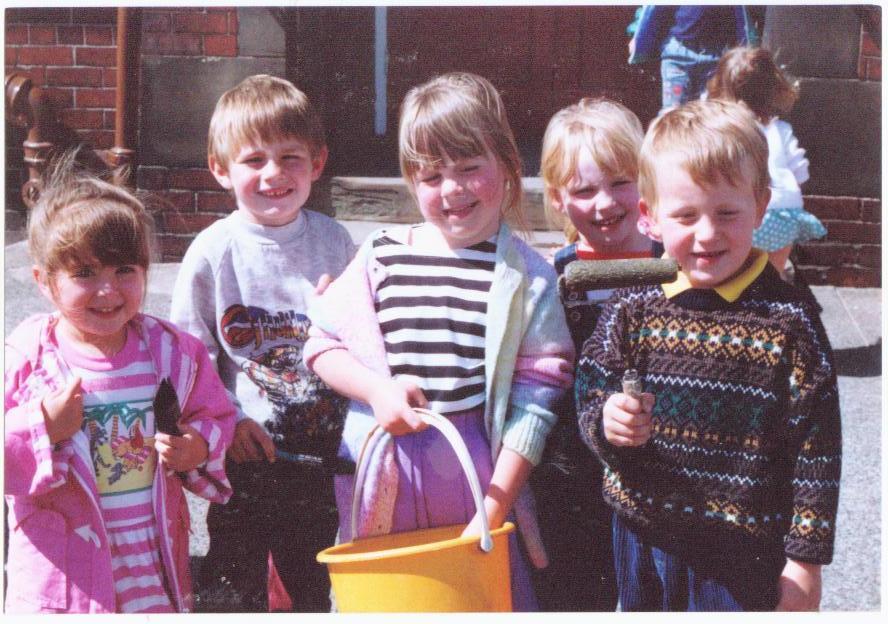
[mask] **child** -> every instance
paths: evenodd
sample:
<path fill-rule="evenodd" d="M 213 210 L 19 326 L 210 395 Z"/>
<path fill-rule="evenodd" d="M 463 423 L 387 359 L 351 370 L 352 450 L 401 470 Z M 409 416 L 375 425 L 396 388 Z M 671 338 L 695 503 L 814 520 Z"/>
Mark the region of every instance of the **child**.
<path fill-rule="evenodd" d="M 373 476 L 361 511 L 359 533 L 378 534 L 470 522 L 464 534 L 478 533 L 479 523 L 468 487 L 447 441 L 434 430 L 425 431 L 412 407 L 427 407 L 448 417 L 463 435 L 486 493 L 485 510 L 492 527 L 499 527 L 508 516 L 533 465 L 539 461 L 547 435 L 555 419 L 550 407 L 572 381 L 572 348 L 562 309 L 557 301 L 555 273 L 542 257 L 513 235 L 503 219 L 521 222 L 521 161 L 499 94 L 487 79 L 468 73 L 449 73 L 410 90 L 401 107 L 399 142 L 401 170 L 426 222 L 379 231 L 369 237 L 342 276 L 331 285 L 312 310 L 312 337 L 306 347 L 306 362 L 335 389 L 353 399 L 343 435 L 342 455 L 355 458 L 367 432 L 377 422 L 395 437 L 371 467 Z M 537 608 L 526 565 L 513 537 L 511 547 L 513 609 L 530 610 Z M 526 494 L 515 507 L 525 543 L 536 565 L 546 564 Z M 351 477 L 336 480 L 341 540 L 350 541 Z"/>
<path fill-rule="evenodd" d="M 777 115 L 789 113 L 798 96 L 798 87 L 792 84 L 776 65 L 770 52 L 764 48 L 739 47 L 725 52 L 708 84 L 708 97 L 744 102 L 753 111 L 764 131 L 768 144 L 768 165 L 770 176 L 771 198 L 761 226 L 754 232 L 753 245 L 768 252 L 772 263 L 785 280 L 786 264 L 794 243 L 817 239 L 826 235 L 826 229 L 816 216 L 804 210 L 800 185 L 809 179 L 808 161 L 794 134 L 790 124 L 779 119 Z"/>
<path fill-rule="evenodd" d="M 235 412 L 201 342 L 161 320 L 140 313 L 149 262 L 150 220 L 141 202 L 128 191 L 73 169 L 73 155 L 60 162 L 30 215 L 28 242 L 38 288 L 56 308 L 55 313 L 35 315 L 21 323 L 5 341 L 5 490 L 10 531 L 6 608 L 9 612 L 126 613 L 186 612 L 192 604 L 189 570 L 189 511 L 182 488 L 223 504 L 231 492 L 221 463 L 232 436 Z"/>
<path fill-rule="evenodd" d="M 563 225 L 568 244 L 555 254 L 555 269 L 560 275 L 571 261 L 653 257 L 661 255 L 663 248 L 638 230 L 637 156 L 643 137 L 642 124 L 630 110 L 611 100 L 585 98 L 553 115 L 543 139 L 541 174 L 545 188 L 544 201 L 548 217 Z M 549 439 L 542 464 L 532 473 L 531 482 L 538 503 L 543 537 L 552 562 L 548 568 L 534 575 L 541 604 L 545 610 L 564 611 L 614 610 L 616 603 L 610 536 L 610 514 L 599 495 L 589 495 L 600 490 L 602 472 L 600 463 L 588 453 L 578 434 L 572 392 L 559 403 L 559 419 Z M 577 353 L 593 330 L 602 306 L 613 290 L 582 291 L 564 288 L 561 299 Z"/>
<path fill-rule="evenodd" d="M 580 102 L 556 113 L 550 121 L 543 140 L 541 171 L 545 190 L 544 204 L 548 217 L 563 227 L 568 244 L 555 254 L 555 268 L 560 275 L 568 263 L 576 259 L 587 260 L 644 258 L 662 255 L 662 247 L 642 233 L 638 223 L 637 156 L 643 137 L 642 125 L 633 112 L 618 103 L 604 99 L 583 98 Z M 611 290 L 603 289 L 591 292 L 567 292 L 564 303 L 573 338 L 578 351 L 594 329 L 600 307 L 610 296 Z"/>
<path fill-rule="evenodd" d="M 614 550 L 620 605 L 622 610 L 805 610 L 818 608 L 821 588 L 820 568 L 832 559 L 841 459 L 841 438 L 836 377 L 826 333 L 809 299 L 781 280 L 763 252 L 752 248 L 753 231 L 760 222 L 768 202 L 767 144 L 751 113 L 741 104 L 713 100 L 693 102 L 663 114 L 649 128 L 639 155 L 640 208 L 667 252 L 682 267 L 678 279 L 667 285 L 620 290 L 605 309 L 579 360 L 576 390 L 581 435 L 605 465 L 604 496 L 614 510 Z M 620 391 L 626 369 L 637 369 L 647 392 Z"/>
<path fill-rule="evenodd" d="M 304 94 L 286 80 L 260 74 L 246 79 L 219 98 L 209 126 L 208 166 L 219 183 L 234 194 L 237 210 L 200 233 L 186 252 L 176 283 L 171 319 L 204 341 L 225 385 L 242 406 L 226 465 L 235 493 L 228 505 L 212 505 L 207 518 L 210 546 L 199 576 L 198 609 L 204 611 L 269 611 L 266 580 L 278 575 L 296 611 L 329 612 L 329 579 L 325 567 L 315 561 L 315 554 L 333 543 L 337 524 L 331 472 L 275 456 L 310 455 L 334 460 L 347 404 L 301 364 L 309 323 L 305 313 L 317 283 L 325 274 L 338 275 L 355 253 L 351 238 L 342 226 L 320 213 L 302 210 L 314 182 L 321 176 L 327 154 L 320 118 Z M 267 564 L 271 552 L 274 568 Z"/>

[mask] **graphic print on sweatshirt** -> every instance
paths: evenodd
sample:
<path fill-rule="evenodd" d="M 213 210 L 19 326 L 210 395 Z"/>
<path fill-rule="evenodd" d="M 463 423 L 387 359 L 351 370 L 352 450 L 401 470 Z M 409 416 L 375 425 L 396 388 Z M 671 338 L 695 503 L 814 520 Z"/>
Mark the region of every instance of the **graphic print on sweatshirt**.
<path fill-rule="evenodd" d="M 339 446 L 347 401 L 335 393 L 315 375 L 307 369 L 302 361 L 302 353 L 310 325 L 308 317 L 293 310 L 270 312 L 260 307 L 235 304 L 226 310 L 220 323 L 222 339 L 233 349 L 243 350 L 245 359 L 241 366 L 246 374 L 272 406 L 272 418 L 264 425 L 277 446 L 283 450 L 322 456 L 334 456 Z"/>

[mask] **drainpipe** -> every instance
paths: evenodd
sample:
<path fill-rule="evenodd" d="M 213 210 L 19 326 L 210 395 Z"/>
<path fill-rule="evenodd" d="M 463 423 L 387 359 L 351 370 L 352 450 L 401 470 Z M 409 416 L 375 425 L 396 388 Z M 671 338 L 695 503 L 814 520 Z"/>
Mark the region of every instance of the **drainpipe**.
<path fill-rule="evenodd" d="M 374 10 L 375 25 L 374 32 L 374 84 L 375 90 L 374 113 L 374 131 L 377 136 L 385 136 L 387 124 L 387 6 L 376 6 Z"/>
<path fill-rule="evenodd" d="M 116 87 L 114 146 L 106 153 L 111 167 L 117 167 L 134 164 L 134 150 L 126 147 L 128 139 L 127 132 L 129 125 L 128 113 L 129 97 L 127 86 L 129 75 L 133 69 L 130 65 L 131 56 L 129 31 L 130 21 L 130 10 L 126 8 L 117 8 Z M 119 182 L 128 182 L 126 178 Z"/>

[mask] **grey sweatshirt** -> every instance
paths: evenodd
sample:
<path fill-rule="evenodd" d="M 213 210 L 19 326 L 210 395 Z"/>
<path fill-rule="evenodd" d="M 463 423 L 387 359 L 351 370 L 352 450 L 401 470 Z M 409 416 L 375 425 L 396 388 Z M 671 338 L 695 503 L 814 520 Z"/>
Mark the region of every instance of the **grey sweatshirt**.
<path fill-rule="evenodd" d="M 263 425 L 278 446 L 292 452 L 326 453 L 316 445 L 334 444 L 327 430 L 340 424 L 345 403 L 302 364 L 302 352 L 310 323 L 305 313 L 321 274 L 339 275 L 354 255 L 355 248 L 345 228 L 327 216 L 304 209 L 293 223 L 275 228 L 249 222 L 237 211 L 206 228 L 195 239 L 184 256 L 173 292 L 171 320 L 184 330 L 203 340 L 226 388 L 237 398 L 243 411 L 238 418 L 248 417 Z"/>

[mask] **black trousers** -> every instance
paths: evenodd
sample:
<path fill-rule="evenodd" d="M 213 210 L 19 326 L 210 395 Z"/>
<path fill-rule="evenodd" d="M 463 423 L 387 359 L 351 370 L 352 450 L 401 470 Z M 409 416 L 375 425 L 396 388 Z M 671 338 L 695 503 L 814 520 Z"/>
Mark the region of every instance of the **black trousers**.
<path fill-rule="evenodd" d="M 530 482 L 536 501 L 541 534 L 551 563 L 543 570 L 532 570 L 534 587 L 542 611 L 615 611 L 617 598 L 611 535 L 612 512 L 602 499 L 602 466 L 581 440 L 571 405 L 565 402 L 560 408 L 561 417 L 548 439 L 542 462 L 531 474 Z"/>
<path fill-rule="evenodd" d="M 338 521 L 331 476 L 323 474 L 318 470 L 279 460 L 273 464 L 265 461 L 237 464 L 228 460 L 225 468 L 235 493 L 226 505 L 211 504 L 207 519 L 210 547 L 195 581 L 195 610 L 199 612 L 267 612 L 268 552 L 272 554 L 276 569 L 298 612 L 328 612 L 330 608 L 330 584 L 326 567 L 315 560 L 316 553 L 334 544 Z"/>

